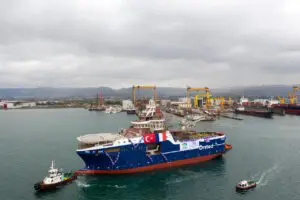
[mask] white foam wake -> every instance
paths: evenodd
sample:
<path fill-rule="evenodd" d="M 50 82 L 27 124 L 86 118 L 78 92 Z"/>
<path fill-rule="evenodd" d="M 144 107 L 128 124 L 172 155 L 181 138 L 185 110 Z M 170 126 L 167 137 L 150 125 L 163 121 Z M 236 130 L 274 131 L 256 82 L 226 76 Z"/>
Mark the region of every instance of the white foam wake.
<path fill-rule="evenodd" d="M 75 181 L 78 187 L 85 188 L 90 187 L 90 185 L 86 183 L 81 182 L 77 180 Z"/>
<path fill-rule="evenodd" d="M 269 180 L 271 179 L 274 173 L 278 168 L 277 164 L 276 166 L 275 164 L 273 167 L 265 171 L 260 175 L 258 180 L 257 183 L 258 186 L 262 187 L 267 185 Z"/>

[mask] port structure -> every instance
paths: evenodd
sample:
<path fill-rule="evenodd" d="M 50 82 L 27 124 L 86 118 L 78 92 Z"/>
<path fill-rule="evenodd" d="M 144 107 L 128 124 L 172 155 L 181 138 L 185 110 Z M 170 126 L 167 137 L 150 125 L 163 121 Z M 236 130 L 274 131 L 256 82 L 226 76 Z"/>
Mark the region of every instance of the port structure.
<path fill-rule="evenodd" d="M 283 97 L 277 96 L 277 100 L 278 99 L 280 104 L 285 104 L 285 99 Z"/>
<path fill-rule="evenodd" d="M 225 102 L 225 98 L 223 97 L 218 97 L 214 99 L 220 102 L 219 103 L 221 111 L 224 111 L 225 107 L 224 109 Z"/>
<path fill-rule="evenodd" d="M 293 96 L 295 102 L 293 103 L 297 104 L 298 102 L 297 90 L 298 91 L 300 91 L 300 87 L 298 86 L 293 86 L 293 92 L 292 96 Z"/>
<path fill-rule="evenodd" d="M 203 91 L 206 93 L 204 95 L 200 95 L 206 97 L 206 106 L 205 104 L 206 109 L 209 109 L 211 105 L 210 98 L 211 94 L 209 89 L 208 87 L 200 88 L 193 88 L 188 86 L 187 89 L 187 97 L 188 105 L 190 102 L 191 104 L 190 93 L 194 91 L 198 92 Z M 198 108 L 199 104 L 198 106 L 198 101 L 199 95 L 196 95 L 194 101 L 194 103 L 196 98 L 197 103 L 195 104 L 194 105 L 195 108 Z"/>
<path fill-rule="evenodd" d="M 157 102 L 158 99 L 157 96 L 156 86 L 149 86 L 143 85 L 145 86 L 137 85 L 133 85 L 132 90 L 132 99 L 134 106 L 136 103 L 136 90 L 143 89 L 149 89 L 153 90 L 153 97 L 155 102 Z"/>
<path fill-rule="evenodd" d="M 300 90 L 300 87 L 296 86 L 293 86 L 292 91 L 292 93 L 288 92 L 289 103 L 292 104 L 296 104 L 298 103 L 298 99 L 297 92 L 298 91 Z"/>

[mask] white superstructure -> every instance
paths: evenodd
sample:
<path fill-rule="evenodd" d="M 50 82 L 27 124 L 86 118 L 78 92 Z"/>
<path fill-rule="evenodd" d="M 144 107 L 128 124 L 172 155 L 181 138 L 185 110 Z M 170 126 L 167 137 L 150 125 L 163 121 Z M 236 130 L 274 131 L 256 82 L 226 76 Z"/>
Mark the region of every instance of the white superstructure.
<path fill-rule="evenodd" d="M 122 103 L 122 109 L 125 110 L 130 110 L 134 108 L 133 102 L 130 100 L 123 100 Z"/>
<path fill-rule="evenodd" d="M 158 110 L 155 102 L 153 99 L 150 99 L 148 104 L 146 105 L 146 109 L 143 110 L 140 115 L 140 119 L 135 121 L 132 121 L 131 123 L 134 129 L 135 128 L 139 128 L 137 129 L 144 128 L 150 128 L 151 131 L 161 131 L 165 129 L 165 119 L 160 117 L 157 117 L 156 115 Z"/>
<path fill-rule="evenodd" d="M 52 161 L 51 164 L 50 168 L 48 172 L 49 174 L 48 176 L 44 178 L 43 183 L 46 184 L 55 184 L 60 182 L 63 181 L 64 177 L 63 173 L 56 168 L 55 167 L 54 161 Z"/>
<path fill-rule="evenodd" d="M 153 117 L 156 111 L 156 105 L 154 100 L 152 99 L 150 99 L 148 104 L 146 105 L 146 109 L 143 110 L 140 115 L 141 118 L 147 118 L 151 117 L 149 118 Z"/>

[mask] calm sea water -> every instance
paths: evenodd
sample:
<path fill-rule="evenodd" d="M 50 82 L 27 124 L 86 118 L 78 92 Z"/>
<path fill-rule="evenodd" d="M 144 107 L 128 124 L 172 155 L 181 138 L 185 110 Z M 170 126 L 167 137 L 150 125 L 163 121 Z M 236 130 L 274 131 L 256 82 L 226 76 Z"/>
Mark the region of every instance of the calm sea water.
<path fill-rule="evenodd" d="M 197 129 L 223 131 L 227 134 L 227 141 L 233 145 L 233 149 L 221 159 L 215 160 L 195 166 L 136 175 L 128 175 L 116 177 L 107 176 L 89 177 L 80 177 L 73 183 L 53 192 L 38 194 L 34 193 L 33 184 L 43 178 L 47 173 L 51 159 L 55 159 L 58 166 L 67 169 L 79 169 L 84 165 L 75 152 L 77 145 L 76 137 L 87 133 L 106 132 L 115 132 L 127 127 L 136 116 L 128 116 L 124 113 L 108 115 L 100 112 L 89 112 L 83 109 L 52 109 L 48 110 L 16 110 L 0 111 L 0 178 L 0 200 L 16 200 L 47 199 L 64 200 L 68 199 L 77 200 L 87 200 L 102 199 L 109 200 L 122 199 L 139 200 L 168 199 L 172 200 L 219 199 L 229 200 L 236 199 L 263 200 L 300 199 L 300 117 L 294 116 L 276 116 L 272 119 L 264 119 L 245 116 L 243 121 L 237 121 L 229 119 L 222 119 L 212 122 L 198 123 Z M 258 182 L 258 187 L 254 190 L 243 194 L 235 193 L 234 186 L 240 179 L 255 178 Z M 176 116 L 171 119 L 176 122 Z"/>

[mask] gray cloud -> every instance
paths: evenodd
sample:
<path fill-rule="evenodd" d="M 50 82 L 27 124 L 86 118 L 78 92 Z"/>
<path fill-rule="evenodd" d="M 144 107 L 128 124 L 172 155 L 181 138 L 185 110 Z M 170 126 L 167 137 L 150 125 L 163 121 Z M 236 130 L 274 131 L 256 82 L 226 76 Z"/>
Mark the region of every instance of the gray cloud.
<path fill-rule="evenodd" d="M 135 84 L 155 84 L 161 86 L 179 86 L 184 87 L 188 85 L 196 86 L 221 87 L 242 85 L 273 84 L 293 84 L 299 82 L 300 72 L 300 5 L 298 1 L 263 1 L 232 0 L 225 3 L 218 1 L 131 1 L 127 4 L 123 1 L 89 1 L 75 0 L 56 1 L 32 0 L 24 1 L 18 0 L 8 1 L 0 0 L 0 87 L 35 87 L 39 86 L 72 87 L 98 86 L 125 87 Z"/>

